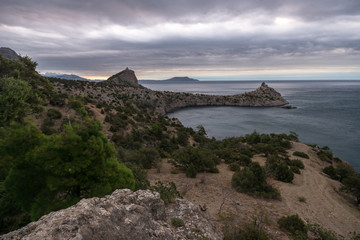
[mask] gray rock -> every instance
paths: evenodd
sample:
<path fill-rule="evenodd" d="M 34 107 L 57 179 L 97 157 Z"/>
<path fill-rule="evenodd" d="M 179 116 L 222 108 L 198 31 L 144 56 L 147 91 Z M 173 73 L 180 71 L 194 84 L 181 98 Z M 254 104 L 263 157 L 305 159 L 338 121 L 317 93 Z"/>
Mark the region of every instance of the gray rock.
<path fill-rule="evenodd" d="M 136 76 L 134 71 L 127 68 L 126 69 L 110 77 L 107 81 L 119 85 L 130 85 L 136 87 L 138 86 L 138 80 Z"/>
<path fill-rule="evenodd" d="M 100 198 L 83 199 L 77 204 L 69 208 L 48 214 L 20 229 L 2 236 L 0 236 L 0 239 L 22 239 L 26 240 L 37 239 L 80 239 L 84 240 L 89 239 L 102 239 L 106 240 L 117 239 L 197 239 L 200 237 L 206 237 L 209 239 L 222 239 L 222 234 L 216 231 L 213 225 L 205 218 L 197 207 L 189 201 L 177 199 L 176 203 L 165 206 L 158 193 L 149 191 L 140 190 L 134 193 L 130 190 L 124 189 L 115 191 L 110 195 Z M 184 221 L 185 226 L 176 228 L 171 225 L 171 219 L 175 217 L 180 218 Z"/>
<path fill-rule="evenodd" d="M 19 55 L 13 50 L 9 48 L 5 47 L 0 47 L 0 55 L 2 55 L 2 56 L 11 60 L 17 60 L 19 57 Z"/>

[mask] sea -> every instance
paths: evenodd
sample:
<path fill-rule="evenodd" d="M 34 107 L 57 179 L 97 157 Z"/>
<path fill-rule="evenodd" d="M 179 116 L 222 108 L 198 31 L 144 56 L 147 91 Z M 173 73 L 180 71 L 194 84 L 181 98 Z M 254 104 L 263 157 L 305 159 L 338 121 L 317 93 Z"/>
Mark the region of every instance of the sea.
<path fill-rule="evenodd" d="M 287 109 L 272 107 L 247 107 L 213 106 L 183 108 L 167 115 L 171 118 L 178 118 L 184 126 L 195 128 L 200 125 L 204 126 L 208 137 L 214 137 L 220 139 L 248 134 L 254 131 L 261 133 L 288 133 L 292 131 L 297 133 L 301 142 L 320 145 L 320 147 L 327 146 L 332 150 L 335 156 L 350 163 L 356 171 L 360 173 L 360 81 L 310 81 L 266 81 L 267 85 L 278 91 L 295 109 Z M 201 81 L 186 83 L 164 83 L 160 82 L 150 83 L 144 83 L 141 85 L 154 90 L 195 93 L 218 95 L 231 95 L 251 91 L 259 87 L 262 82 L 258 81 Z"/>

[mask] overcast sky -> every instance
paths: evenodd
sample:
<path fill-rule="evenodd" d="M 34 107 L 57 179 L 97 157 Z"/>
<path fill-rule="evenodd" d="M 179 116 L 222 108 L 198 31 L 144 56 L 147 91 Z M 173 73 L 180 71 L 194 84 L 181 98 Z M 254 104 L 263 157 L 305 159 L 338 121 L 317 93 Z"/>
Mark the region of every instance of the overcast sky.
<path fill-rule="evenodd" d="M 38 72 L 74 73 L 85 77 L 105 78 L 120 71 L 126 67 L 135 70 L 139 79 L 163 79 L 175 76 L 188 76 L 200 79 L 225 79 L 229 80 L 256 79 L 360 79 L 360 0 L 354 0 L 172 0 L 0 0 L 0 46 L 11 48 L 21 55 L 27 55 L 38 62 Z"/>

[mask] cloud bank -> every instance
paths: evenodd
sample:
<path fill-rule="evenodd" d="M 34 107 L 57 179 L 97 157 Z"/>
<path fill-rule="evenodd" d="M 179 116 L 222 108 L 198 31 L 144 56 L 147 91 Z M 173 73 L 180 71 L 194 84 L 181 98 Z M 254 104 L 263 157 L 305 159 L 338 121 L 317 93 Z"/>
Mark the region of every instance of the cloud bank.
<path fill-rule="evenodd" d="M 296 79 L 300 78 L 325 79 L 360 79 L 360 0 L 320 0 L 314 1 L 256 0 L 252 1 L 226 0 L 221 1 L 209 0 L 176 0 L 172 1 L 158 0 L 110 0 L 104 1 L 86 0 L 2 0 L 0 11 L 0 33 L 1 45 L 12 48 L 21 54 L 30 56 L 39 63 L 38 69 L 43 72 L 49 71 L 53 72 L 74 73 L 84 76 L 94 76 L 106 77 L 119 71 L 128 66 L 136 71 L 140 79 L 162 79 L 170 77 L 187 75 L 204 79 L 266 79 L 283 78 Z"/>

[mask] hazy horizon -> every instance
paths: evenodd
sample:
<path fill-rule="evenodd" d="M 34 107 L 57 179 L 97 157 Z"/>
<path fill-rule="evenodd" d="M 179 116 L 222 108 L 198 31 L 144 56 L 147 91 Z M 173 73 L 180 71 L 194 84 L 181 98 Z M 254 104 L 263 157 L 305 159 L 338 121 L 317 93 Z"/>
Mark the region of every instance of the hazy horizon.
<path fill-rule="evenodd" d="M 212 0 L 176 0 L 172 1 L 158 0 L 132 0 L 114 1 L 80 0 L 76 1 L 60 0 L 49 1 L 43 0 L 2 0 L 0 12 L 0 30 L 1 46 L 11 48 L 20 54 L 29 56 L 38 63 L 38 71 L 74 74 L 91 79 L 104 79 L 128 67 L 135 70 L 139 79 L 165 79 L 177 76 L 187 76 L 203 80 L 273 80 L 277 79 L 298 80 L 302 79 L 321 80 L 360 80 L 360 2 L 351 0 L 338 1 L 334 0 L 319 0 L 315 2 L 311 0 L 297 1 L 274 0 L 262 1 L 228 0 L 224 1 Z"/>

